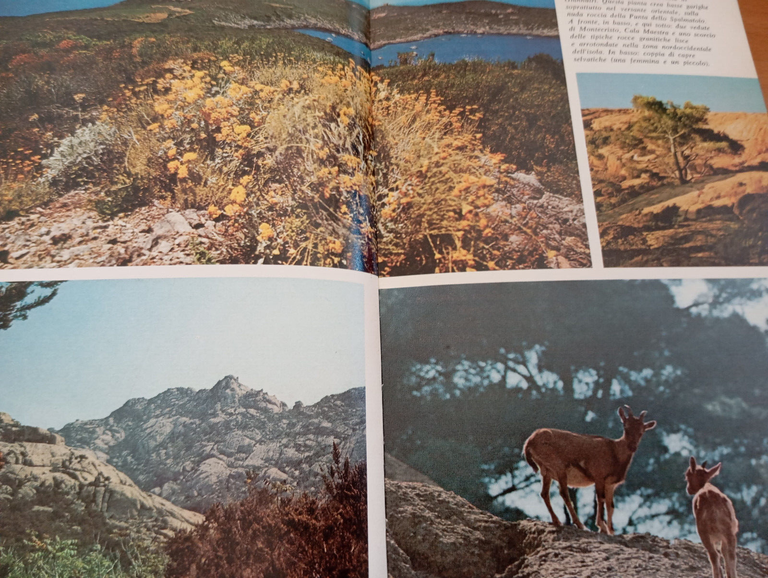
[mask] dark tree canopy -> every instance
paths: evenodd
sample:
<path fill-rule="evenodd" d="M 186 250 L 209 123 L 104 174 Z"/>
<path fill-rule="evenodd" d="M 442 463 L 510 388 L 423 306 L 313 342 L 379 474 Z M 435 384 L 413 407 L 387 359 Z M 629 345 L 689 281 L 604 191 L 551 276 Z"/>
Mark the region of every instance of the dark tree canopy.
<path fill-rule="evenodd" d="M 500 284 L 436 287 L 391 290 L 382 292 L 382 324 L 386 444 L 388 451 L 479 506 L 513 519 L 523 516 L 490 494 L 512 494 L 539 482 L 519 455 L 524 441 L 537 427 L 555 427 L 616 438 L 622 434 L 616 410 L 624 402 L 660 424 L 644 438 L 626 482 L 617 496 L 619 507 L 633 496 L 643 500 L 630 514 L 628 530 L 657 521 L 689 531 L 693 521 L 683 479 L 689 456 L 725 462 L 718 483 L 737 505 L 743 543 L 765 548 L 768 544 L 768 387 L 768 352 L 765 334 L 736 311 L 768 295 L 766 286 L 754 281 L 714 281 L 690 306 L 677 306 L 669 284 L 658 281 L 616 281 Z"/>
<path fill-rule="evenodd" d="M 27 319 L 30 311 L 47 304 L 56 296 L 60 282 L 43 281 L 45 282 L 21 282 L 0 284 L 0 330 L 9 329 L 14 321 Z"/>

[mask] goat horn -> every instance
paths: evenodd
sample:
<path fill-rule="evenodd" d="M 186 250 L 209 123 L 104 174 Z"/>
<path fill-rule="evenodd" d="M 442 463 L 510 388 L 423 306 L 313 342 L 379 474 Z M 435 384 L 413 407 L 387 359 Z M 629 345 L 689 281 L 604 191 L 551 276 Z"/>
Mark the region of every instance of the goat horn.
<path fill-rule="evenodd" d="M 647 414 L 647 410 L 643 410 L 645 411 L 642 411 L 639 417 L 642 420 L 645 416 Z"/>
<path fill-rule="evenodd" d="M 706 468 L 707 466 L 708 460 L 705 460 L 701 465 L 701 467 Z"/>
<path fill-rule="evenodd" d="M 626 403 L 624 406 L 629 417 L 634 417 L 633 413 L 630 407 Z"/>

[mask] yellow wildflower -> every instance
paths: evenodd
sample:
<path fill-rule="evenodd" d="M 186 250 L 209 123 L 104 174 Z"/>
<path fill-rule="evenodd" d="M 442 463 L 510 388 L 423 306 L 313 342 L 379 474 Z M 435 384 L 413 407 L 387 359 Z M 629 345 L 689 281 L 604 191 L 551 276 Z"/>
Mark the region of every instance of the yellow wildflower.
<path fill-rule="evenodd" d="M 188 152 L 183 155 L 182 161 L 184 162 L 188 162 L 196 160 L 198 157 L 197 153 L 193 152 Z"/>
<path fill-rule="evenodd" d="M 241 203 L 245 201 L 246 195 L 246 189 L 242 186 L 237 186 L 232 189 L 230 196 L 230 199 L 237 203 Z"/>
<path fill-rule="evenodd" d="M 271 226 L 267 223 L 263 223 L 259 225 L 259 229 L 260 233 L 257 238 L 262 241 L 268 240 L 274 237 L 275 235 L 274 231 Z"/>
<path fill-rule="evenodd" d="M 178 169 L 178 171 L 177 175 L 179 179 L 187 178 L 188 174 L 188 169 L 187 165 L 182 164 Z"/>

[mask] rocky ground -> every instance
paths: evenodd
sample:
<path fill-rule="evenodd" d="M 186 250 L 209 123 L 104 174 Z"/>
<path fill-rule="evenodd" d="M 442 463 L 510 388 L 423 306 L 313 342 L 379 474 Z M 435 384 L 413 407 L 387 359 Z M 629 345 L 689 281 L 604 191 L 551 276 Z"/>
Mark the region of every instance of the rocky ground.
<path fill-rule="evenodd" d="M 0 412 L 0 454 L 4 463 L 0 471 L 0 512 L 4 512 L 0 538 L 9 538 L 15 532 L 34 530 L 45 533 L 57 524 L 67 525 L 69 533 L 81 531 L 83 522 L 103 524 L 106 531 L 113 535 L 133 536 L 140 535 L 154 540 L 166 538 L 181 530 L 188 530 L 203 520 L 200 514 L 182 509 L 159 497 L 142 491 L 123 473 L 99 460 L 93 452 L 68 447 L 61 436 L 40 428 L 20 425 L 7 414 Z M 21 521 L 21 525 L 11 523 L 12 520 Z"/>
<path fill-rule="evenodd" d="M 170 389 L 149 400 L 141 398 L 130 400 L 105 419 L 72 422 L 59 431 L 71 446 L 91 449 L 102 459 L 128 475 L 142 488 L 183 507 L 203 511 L 216 502 L 229 502 L 246 497 L 248 476 L 280 483 L 305 490 L 322 487 L 322 477 L 331 463 L 333 442 L 337 442 L 343 456 L 348 456 L 352 463 L 365 459 L 365 389 L 358 388 L 324 398 L 315 404 L 305 406 L 299 402 L 292 408 L 264 391 L 249 389 L 232 376 L 226 376 L 211 389 L 197 390 L 182 388 Z"/>
<path fill-rule="evenodd" d="M 570 527 L 558 528 L 540 521 L 507 522 L 477 508 L 456 495 L 433 485 L 411 482 L 388 481 L 386 485 L 388 520 L 388 568 L 391 578 L 590 578 L 594 577 L 639 578 L 702 578 L 710 576 L 710 567 L 704 548 L 687 540 L 669 541 L 646 534 L 606 536 Z M 765 578 L 768 574 L 768 557 L 740 547 L 738 555 L 739 578 Z"/>
<path fill-rule="evenodd" d="M 192 264 L 214 255 L 225 247 L 223 225 L 210 220 L 207 211 L 188 210 L 179 212 L 157 204 L 139 208 L 131 213 L 107 221 L 93 209 L 91 196 L 87 191 L 79 190 L 68 193 L 50 204 L 33 210 L 28 214 L 0 224 L 0 268 L 67 267 Z"/>

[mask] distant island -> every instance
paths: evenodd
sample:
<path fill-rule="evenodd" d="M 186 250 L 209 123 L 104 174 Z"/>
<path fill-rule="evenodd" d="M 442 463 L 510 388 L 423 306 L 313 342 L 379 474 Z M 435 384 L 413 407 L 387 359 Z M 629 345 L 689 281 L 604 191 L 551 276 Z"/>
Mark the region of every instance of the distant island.
<path fill-rule="evenodd" d="M 404 6 L 384 5 L 371 10 L 370 48 L 374 50 L 389 44 L 411 42 L 446 34 L 502 34 L 558 37 L 556 13 L 554 9 L 526 7 L 484 0 L 472 0 L 467 2 L 434 4 L 419 6 Z"/>

